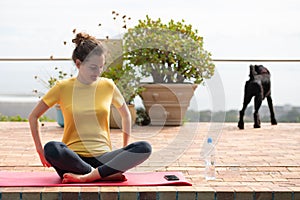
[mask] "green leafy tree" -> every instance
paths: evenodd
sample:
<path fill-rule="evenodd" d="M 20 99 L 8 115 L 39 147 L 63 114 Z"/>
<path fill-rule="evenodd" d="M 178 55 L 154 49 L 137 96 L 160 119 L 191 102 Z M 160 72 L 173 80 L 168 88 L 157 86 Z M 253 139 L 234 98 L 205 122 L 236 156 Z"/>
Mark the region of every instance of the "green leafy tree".
<path fill-rule="evenodd" d="M 137 67 L 140 74 L 144 77 L 152 77 L 154 83 L 182 83 L 187 81 L 198 84 L 202 83 L 204 79 L 212 78 L 210 77 L 213 76 L 215 67 L 211 59 L 211 54 L 203 48 L 203 37 L 198 35 L 198 31 L 193 29 L 192 25 L 186 24 L 184 20 L 177 22 L 172 20 L 166 24 L 162 23 L 161 19 L 153 20 L 147 15 L 145 20 L 139 20 L 139 24 L 134 27 L 129 29 L 124 36 L 124 44 L 125 54 L 124 58 L 127 62 L 127 66 L 133 67 Z"/>

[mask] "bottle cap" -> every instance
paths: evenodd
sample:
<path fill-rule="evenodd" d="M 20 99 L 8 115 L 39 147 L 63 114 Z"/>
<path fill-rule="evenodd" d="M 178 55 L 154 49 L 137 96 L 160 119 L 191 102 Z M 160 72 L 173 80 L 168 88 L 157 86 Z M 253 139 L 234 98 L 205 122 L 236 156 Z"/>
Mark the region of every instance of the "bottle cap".
<path fill-rule="evenodd" d="M 207 140 L 207 143 L 211 144 L 212 142 L 212 138 L 209 137 Z"/>

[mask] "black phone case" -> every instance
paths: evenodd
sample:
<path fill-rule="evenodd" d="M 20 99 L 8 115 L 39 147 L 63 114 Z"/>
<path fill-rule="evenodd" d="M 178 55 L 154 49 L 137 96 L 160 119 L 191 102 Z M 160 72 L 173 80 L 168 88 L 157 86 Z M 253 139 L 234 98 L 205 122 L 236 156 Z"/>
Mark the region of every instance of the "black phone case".
<path fill-rule="evenodd" d="M 164 178 L 169 181 L 179 180 L 179 178 L 177 176 L 173 175 L 165 175 Z"/>

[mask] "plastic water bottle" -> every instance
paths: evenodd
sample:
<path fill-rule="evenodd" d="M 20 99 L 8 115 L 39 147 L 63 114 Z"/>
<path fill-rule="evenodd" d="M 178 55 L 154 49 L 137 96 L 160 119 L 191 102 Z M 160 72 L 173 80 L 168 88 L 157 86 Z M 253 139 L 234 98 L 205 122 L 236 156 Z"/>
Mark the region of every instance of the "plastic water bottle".
<path fill-rule="evenodd" d="M 205 179 L 208 180 L 214 180 L 216 179 L 215 172 L 215 159 L 213 143 L 212 138 L 208 138 L 207 142 L 210 150 L 211 150 L 209 154 L 206 156 L 205 163 Z"/>

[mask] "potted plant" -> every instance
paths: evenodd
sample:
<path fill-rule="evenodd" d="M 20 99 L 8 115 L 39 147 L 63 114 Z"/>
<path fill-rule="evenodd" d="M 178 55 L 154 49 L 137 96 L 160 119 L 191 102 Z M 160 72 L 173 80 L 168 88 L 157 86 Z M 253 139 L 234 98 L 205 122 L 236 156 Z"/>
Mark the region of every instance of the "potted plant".
<path fill-rule="evenodd" d="M 185 24 L 184 20 L 177 22 L 171 20 L 165 24 L 160 19 L 156 20 L 152 20 L 148 15 L 145 20 L 139 20 L 139 23 L 135 27 L 128 29 L 123 38 L 124 44 L 126 66 L 136 69 L 142 78 L 147 78 L 152 81 L 152 84 L 145 84 L 141 85 L 146 89 L 141 94 L 145 107 L 151 119 L 151 124 L 158 125 L 182 125 L 182 120 L 184 116 L 190 100 L 197 85 L 203 83 L 203 80 L 212 77 L 214 73 L 214 65 L 211 58 L 211 54 L 203 48 L 203 38 L 198 35 L 198 31 L 193 29 L 191 25 Z M 174 99 L 174 103 L 170 102 Z M 190 94 L 185 93 L 190 91 Z"/>
<path fill-rule="evenodd" d="M 50 75 L 49 76 L 49 77 L 45 79 L 39 76 L 34 76 L 34 78 L 38 81 L 48 90 L 53 87 L 56 83 L 57 81 L 62 80 L 66 78 L 71 77 L 74 75 L 71 73 L 64 72 L 61 68 L 57 67 L 54 68 L 55 73 Z M 58 103 L 55 107 L 56 109 L 57 123 L 58 123 L 60 127 L 64 127 L 64 120 L 62 112 Z M 38 95 L 39 98 L 44 95 L 44 92 L 34 89 L 33 92 Z"/>
<path fill-rule="evenodd" d="M 106 39 L 101 41 L 106 47 L 107 51 L 106 60 L 107 66 L 105 70 L 100 76 L 112 79 L 116 85 L 119 89 L 125 100 L 131 113 L 132 120 L 132 124 L 135 124 L 136 118 L 136 111 L 134 103 L 134 98 L 140 94 L 142 90 L 140 86 L 140 79 L 137 75 L 137 72 L 130 66 L 123 64 L 123 54 L 122 39 Z M 112 128 L 121 128 L 121 117 L 115 108 L 112 105 L 111 109 L 110 126 Z"/>

